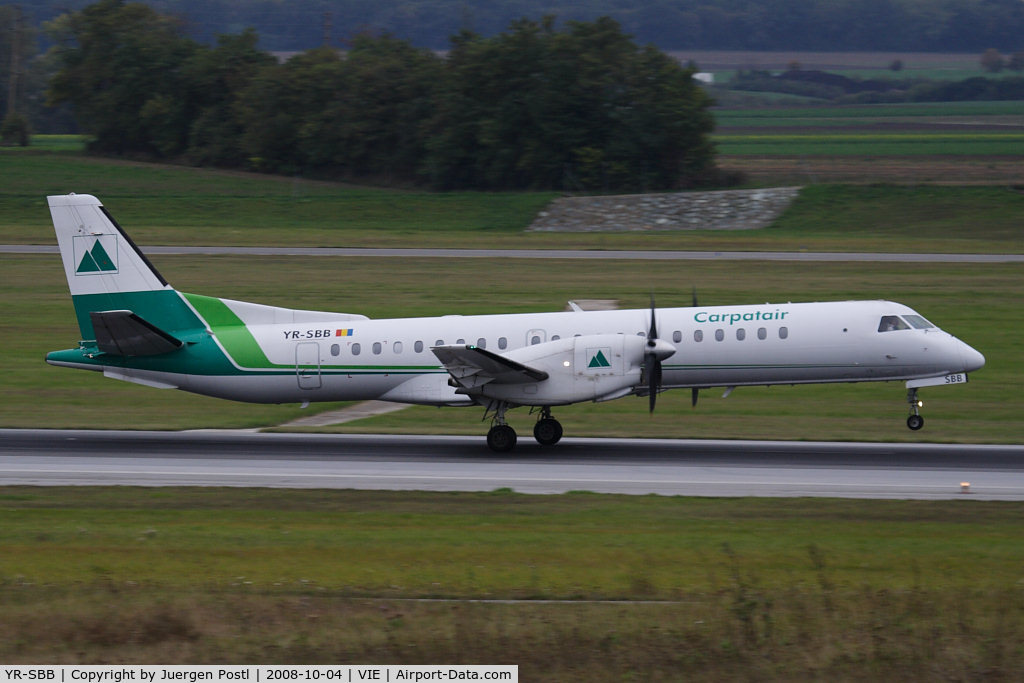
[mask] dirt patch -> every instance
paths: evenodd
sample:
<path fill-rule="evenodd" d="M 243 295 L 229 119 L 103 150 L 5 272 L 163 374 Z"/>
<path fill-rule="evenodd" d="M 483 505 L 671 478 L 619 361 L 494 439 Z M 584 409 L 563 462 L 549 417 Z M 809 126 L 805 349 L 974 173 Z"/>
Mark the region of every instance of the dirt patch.
<path fill-rule="evenodd" d="M 944 184 L 1024 184 L 1024 163 L 1019 157 L 941 157 L 929 156 L 924 158 L 900 157 L 867 157 L 863 158 L 803 156 L 741 156 L 719 155 L 718 162 L 720 167 L 729 172 L 741 172 L 751 181 L 758 184 L 803 184 L 827 182 L 859 183 Z"/>

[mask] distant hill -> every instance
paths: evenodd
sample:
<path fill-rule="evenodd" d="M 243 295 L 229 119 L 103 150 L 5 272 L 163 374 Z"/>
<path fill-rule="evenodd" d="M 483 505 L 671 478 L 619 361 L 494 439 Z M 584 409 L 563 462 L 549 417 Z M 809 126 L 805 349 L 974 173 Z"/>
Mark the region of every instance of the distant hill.
<path fill-rule="evenodd" d="M 1009 53 L 1024 49 L 1024 3 L 1019 0 L 860 0 L 700 0 L 580 0 L 572 1 L 519 0 L 514 3 L 497 3 L 489 0 L 194 0 L 144 0 L 159 12 L 181 16 L 190 36 L 209 43 L 217 34 L 234 33 L 253 26 L 261 38 L 261 48 L 273 51 L 303 50 L 325 43 L 344 47 L 346 39 L 360 32 L 389 33 L 424 48 L 447 49 L 449 37 L 463 29 L 489 36 L 505 30 L 511 21 L 524 17 L 535 19 L 554 14 L 560 21 L 591 20 L 604 15 L 614 17 L 639 43 L 652 43 L 663 49 L 918 51 L 925 52 L 980 52 L 990 47 Z M 35 23 L 92 4 L 86 0 L 39 0 L 21 5 Z"/>

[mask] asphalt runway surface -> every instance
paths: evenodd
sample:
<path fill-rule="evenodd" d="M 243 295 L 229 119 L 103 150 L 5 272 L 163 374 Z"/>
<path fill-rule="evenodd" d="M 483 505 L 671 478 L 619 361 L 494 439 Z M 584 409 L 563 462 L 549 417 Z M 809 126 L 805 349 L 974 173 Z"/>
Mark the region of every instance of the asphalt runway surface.
<path fill-rule="evenodd" d="M 141 249 L 148 255 L 238 255 L 261 256 L 323 256 L 429 258 L 510 258 L 533 259 L 624 259 L 647 260 L 744 260 L 842 262 L 958 263 L 1007 263 L 1024 262 L 1024 254 L 966 254 L 835 252 L 753 252 L 737 251 L 563 250 L 526 249 L 520 250 L 494 249 L 354 248 L 191 246 L 148 246 Z M 60 250 L 54 245 L 0 245 L 0 253 L 23 254 L 57 254 Z"/>
<path fill-rule="evenodd" d="M 559 493 L 582 490 L 609 493 L 732 497 L 737 496 L 1024 500 L 1024 446 L 697 440 L 660 440 L 567 438 L 555 447 L 541 447 L 524 434 L 512 454 L 494 454 L 487 449 L 483 437 L 299 434 L 270 434 L 232 431 L 154 432 L 62 430 L 0 430 L 0 485 L 65 485 L 218 486 L 458 491 L 487 491 L 507 487 L 523 493 Z"/>

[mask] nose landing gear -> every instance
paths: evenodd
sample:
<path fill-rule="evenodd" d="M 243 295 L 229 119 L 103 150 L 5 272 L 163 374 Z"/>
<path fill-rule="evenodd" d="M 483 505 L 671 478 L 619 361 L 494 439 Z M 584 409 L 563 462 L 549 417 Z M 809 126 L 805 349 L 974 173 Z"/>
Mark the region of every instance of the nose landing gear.
<path fill-rule="evenodd" d="M 910 406 L 910 414 L 907 420 L 907 425 L 910 430 L 915 431 L 920 430 L 924 424 L 924 419 L 919 413 L 919 408 L 923 406 L 923 402 L 919 400 L 916 388 L 909 388 L 907 394 L 907 401 Z"/>

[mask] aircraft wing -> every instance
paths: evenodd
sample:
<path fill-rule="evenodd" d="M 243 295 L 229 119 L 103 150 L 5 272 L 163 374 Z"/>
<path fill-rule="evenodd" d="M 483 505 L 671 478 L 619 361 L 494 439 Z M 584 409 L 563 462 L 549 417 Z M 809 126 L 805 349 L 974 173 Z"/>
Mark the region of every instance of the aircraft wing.
<path fill-rule="evenodd" d="M 122 356 L 147 356 L 163 354 L 176 350 L 182 346 L 183 342 L 146 321 L 129 310 L 117 310 L 113 311 L 89 312 L 99 350 L 108 354 Z"/>
<path fill-rule="evenodd" d="M 517 384 L 542 381 L 548 378 L 548 373 L 517 362 L 499 354 L 471 345 L 448 345 L 431 347 L 434 353 L 459 385 L 467 389 L 481 386 L 488 383 L 503 384 Z"/>

